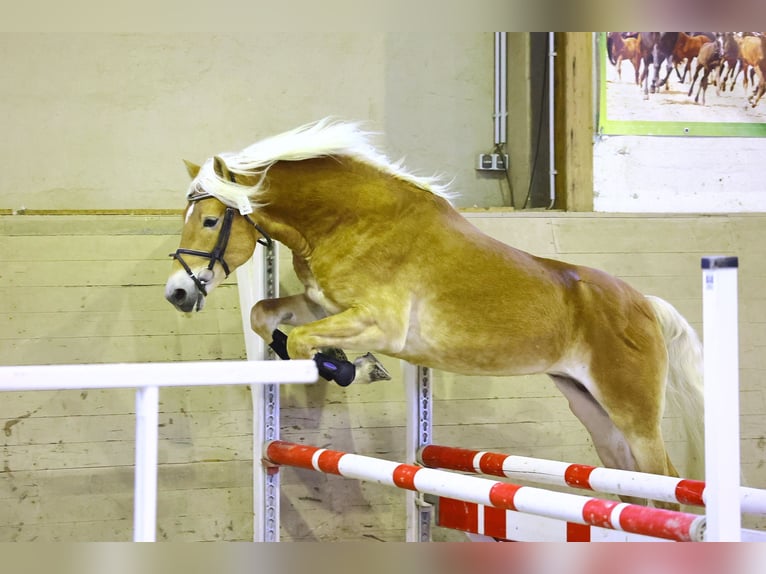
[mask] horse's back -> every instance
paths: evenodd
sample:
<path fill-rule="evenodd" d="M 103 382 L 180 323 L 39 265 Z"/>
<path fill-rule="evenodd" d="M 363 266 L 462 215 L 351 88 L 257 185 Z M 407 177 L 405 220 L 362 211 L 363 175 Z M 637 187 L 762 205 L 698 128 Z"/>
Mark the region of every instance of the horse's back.
<path fill-rule="evenodd" d="M 524 374 L 548 371 L 572 355 L 580 353 L 583 346 L 611 345 L 610 338 L 643 340 L 652 338 L 656 332 L 655 320 L 650 306 L 640 293 L 621 280 L 599 270 L 535 256 L 500 242 L 484 234 L 459 215 L 444 214 L 439 226 L 440 241 L 431 235 L 421 247 L 426 253 L 408 273 L 413 286 L 410 333 L 407 346 L 414 354 L 412 360 L 424 360 L 418 353 L 425 347 L 431 354 L 442 353 L 447 369 L 474 373 L 478 370 L 490 374 Z"/>

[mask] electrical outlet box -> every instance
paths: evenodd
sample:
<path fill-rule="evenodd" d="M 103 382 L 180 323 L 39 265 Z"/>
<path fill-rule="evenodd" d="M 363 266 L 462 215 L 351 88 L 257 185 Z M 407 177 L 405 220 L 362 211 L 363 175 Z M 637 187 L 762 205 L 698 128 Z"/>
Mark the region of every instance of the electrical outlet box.
<path fill-rule="evenodd" d="M 507 171 L 509 158 L 508 154 L 502 154 L 492 153 L 490 154 L 480 154 L 478 157 L 478 161 L 476 169 L 482 171 Z"/>

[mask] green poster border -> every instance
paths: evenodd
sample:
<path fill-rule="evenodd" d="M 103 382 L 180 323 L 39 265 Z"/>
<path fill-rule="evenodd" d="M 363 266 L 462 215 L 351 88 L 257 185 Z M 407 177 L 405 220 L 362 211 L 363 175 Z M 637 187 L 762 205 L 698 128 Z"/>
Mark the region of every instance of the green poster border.
<path fill-rule="evenodd" d="M 766 137 L 766 123 L 752 123 L 690 122 L 650 121 L 631 121 L 611 120 L 607 117 L 606 94 L 606 68 L 609 64 L 606 53 L 606 32 L 598 32 L 598 55 L 597 60 L 599 64 L 599 106 L 598 133 L 605 135 L 634 135 L 657 136 L 704 136 L 727 137 Z"/>

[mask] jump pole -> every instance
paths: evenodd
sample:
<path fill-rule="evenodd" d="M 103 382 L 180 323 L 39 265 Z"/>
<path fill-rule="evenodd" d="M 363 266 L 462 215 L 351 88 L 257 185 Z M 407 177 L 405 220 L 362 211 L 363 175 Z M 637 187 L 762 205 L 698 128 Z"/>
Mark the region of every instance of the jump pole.
<path fill-rule="evenodd" d="M 432 442 L 433 395 L 431 384 L 431 370 L 425 367 L 414 365 L 406 362 L 402 362 L 405 393 L 407 404 L 405 458 L 406 462 L 412 464 L 417 461 L 418 452 L 425 446 Z M 406 514 L 405 538 L 407 542 L 431 542 L 431 524 L 433 520 L 433 506 L 427 501 L 422 493 L 408 490 L 405 494 Z"/>
<path fill-rule="evenodd" d="M 558 542 L 636 542 L 640 541 L 661 542 L 674 542 L 665 539 L 607 528 L 571 522 L 542 516 L 495 508 L 444 497 L 438 497 L 434 504 L 436 511 L 436 523 L 443 528 L 465 532 L 470 541 Z"/>
<path fill-rule="evenodd" d="M 706 540 L 736 542 L 741 540 L 739 395 L 737 257 L 723 256 L 708 256 L 701 259 L 702 272 L 704 363 L 705 444 L 705 471 L 708 488 L 707 499 L 708 532 Z"/>
<path fill-rule="evenodd" d="M 427 467 L 509 478 L 543 484 L 576 488 L 610 494 L 630 496 L 693 506 L 704 507 L 708 494 L 706 483 L 702 481 L 585 465 L 514 455 L 431 444 L 421 448 L 417 461 Z M 766 515 L 766 490 L 744 487 L 739 488 L 742 513 Z"/>
<path fill-rule="evenodd" d="M 297 467 L 395 487 L 437 496 L 450 498 L 506 510 L 511 510 L 578 523 L 604 527 L 676 541 L 700 541 L 704 538 L 705 517 L 681 512 L 652 508 L 517 485 L 469 475 L 464 475 L 306 445 L 281 441 L 272 441 L 264 446 L 266 461 L 271 464 Z"/>
<path fill-rule="evenodd" d="M 280 430 L 280 399 L 279 386 L 274 383 L 251 388 L 253 411 L 253 542 L 278 542 L 280 533 L 280 475 L 259 464 L 264 455 L 262 447 L 265 442 L 278 439 Z M 267 247 L 257 245 L 252 257 L 236 270 L 239 299 L 247 357 L 249 361 L 271 360 L 276 365 L 287 364 L 292 361 L 274 361 L 275 357 L 265 343 L 251 328 L 250 313 L 253 306 L 260 300 L 279 297 L 279 258 L 278 243 L 274 241 Z"/>

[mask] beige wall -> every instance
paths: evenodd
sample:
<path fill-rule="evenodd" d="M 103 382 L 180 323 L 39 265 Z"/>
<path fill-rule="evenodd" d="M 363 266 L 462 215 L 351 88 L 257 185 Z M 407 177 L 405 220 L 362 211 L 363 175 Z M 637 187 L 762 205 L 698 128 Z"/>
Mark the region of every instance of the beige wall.
<path fill-rule="evenodd" d="M 200 162 L 214 153 L 239 149 L 265 136 L 330 115 L 369 122 L 370 129 L 386 133 L 381 139 L 392 157 L 406 157 L 409 168 L 428 175 L 438 172 L 455 179 L 455 189 L 463 193 L 462 205 L 501 205 L 507 191 L 501 178 L 478 176 L 474 169 L 477 154 L 493 148 L 493 35 L 489 33 L 262 33 L 249 35 L 147 34 L 0 34 L 0 111 L 4 132 L 0 145 L 4 176 L 0 182 L 0 209 L 126 209 L 179 208 L 187 180 L 181 158 Z M 517 32 L 515 43 L 525 36 Z"/>
<path fill-rule="evenodd" d="M 214 291 L 203 312 L 187 318 L 163 300 L 163 287 L 171 267 L 167 254 L 178 244 L 181 216 L 55 216 L 0 215 L 0 257 L 4 278 L 0 288 L 0 364 L 79 363 L 221 359 L 245 358 L 244 341 L 234 277 Z M 699 330 L 701 323 L 700 255 L 734 252 L 740 256 L 740 353 L 743 479 L 751 486 L 766 486 L 764 445 L 766 400 L 763 328 L 766 306 L 762 293 L 766 217 L 762 216 L 623 216 L 548 213 L 477 216 L 472 220 L 489 234 L 533 253 L 596 266 L 621 276 L 646 293 L 660 295 L 675 304 Z M 134 393 L 125 391 L 5 393 L 0 406 L 0 540 L 77 541 L 130 540 L 132 530 Z M 252 409 L 249 391 L 239 387 L 164 389 L 160 394 L 159 540 L 249 540 L 252 536 Z M 597 461 L 590 439 L 547 377 L 477 378 L 435 373 L 435 440 L 450 444 L 593 464 Z M 400 376 L 389 383 L 341 388 L 331 383 L 282 389 L 282 438 L 396 460 L 404 460 L 406 399 Z M 404 497 L 400 491 L 287 468 L 283 471 L 282 536 L 284 540 L 404 540 Z M 665 425 L 671 455 L 677 460 L 683 449 L 683 436 L 675 419 L 669 418 Z M 281 285 L 287 294 L 298 288 L 283 249 Z M 459 534 L 436 530 L 435 539 L 461 539 Z M 385 360 L 391 373 L 399 373 L 398 361 Z M 765 527 L 765 522 L 748 519 L 747 525 Z"/>

